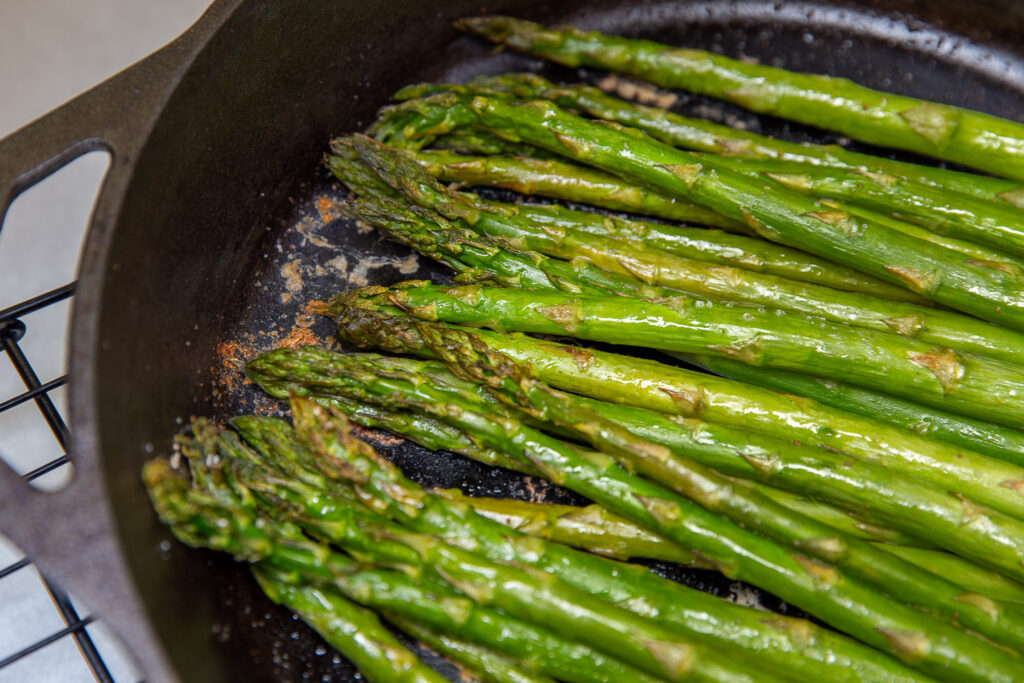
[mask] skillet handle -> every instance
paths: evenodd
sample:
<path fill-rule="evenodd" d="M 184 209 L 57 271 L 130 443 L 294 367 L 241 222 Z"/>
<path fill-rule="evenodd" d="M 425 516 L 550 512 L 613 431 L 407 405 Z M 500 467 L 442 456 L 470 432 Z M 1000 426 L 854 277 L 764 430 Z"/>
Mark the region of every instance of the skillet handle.
<path fill-rule="evenodd" d="M 163 107 L 199 52 L 244 0 L 217 0 L 187 32 L 162 49 L 15 132 L 0 141 L 0 231 L 8 207 L 19 194 L 83 154 L 105 149 L 112 157 L 90 224 L 90 244 L 113 227 L 121 199 L 127 190 L 134 163 Z M 118 525 L 109 507 L 101 462 L 97 459 L 101 444 L 84 444 L 73 434 L 71 457 L 75 473 L 70 485 L 57 493 L 44 493 L 32 488 L 0 461 L 0 531 L 28 553 L 44 573 L 95 610 L 116 631 L 151 681 L 177 681 L 135 590 L 131 572 L 119 543 Z M 81 258 L 83 263 L 97 257 L 87 247 Z M 73 428 L 77 417 L 71 414 Z"/>

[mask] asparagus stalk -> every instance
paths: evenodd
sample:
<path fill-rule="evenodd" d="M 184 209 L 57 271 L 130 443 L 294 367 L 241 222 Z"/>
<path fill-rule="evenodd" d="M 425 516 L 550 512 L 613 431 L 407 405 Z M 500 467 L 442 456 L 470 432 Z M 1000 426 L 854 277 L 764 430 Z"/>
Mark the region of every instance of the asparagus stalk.
<path fill-rule="evenodd" d="M 623 292 L 639 297 L 660 297 L 678 295 L 678 290 L 644 283 L 631 277 L 605 271 L 582 259 L 570 262 L 549 258 L 535 252 L 522 252 L 505 243 L 476 233 L 449 222 L 435 212 L 388 200 L 361 199 L 346 201 L 341 209 L 351 217 L 382 229 L 386 235 L 450 266 L 458 273 L 457 280 L 517 287 L 521 286 L 600 294 L 613 294 Z"/>
<path fill-rule="evenodd" d="M 705 659 L 710 653 L 706 645 L 613 604 L 595 599 L 586 584 L 582 589 L 542 571 L 531 572 L 489 560 L 472 551 L 446 543 L 433 535 L 408 532 L 392 524 L 384 525 L 353 515 L 346 500 L 334 501 L 320 489 L 305 490 L 293 482 L 283 481 L 267 471 L 272 465 L 241 480 L 261 492 L 268 481 L 278 489 L 293 489 L 298 495 L 290 507 L 272 503 L 271 512 L 292 516 L 313 535 L 321 535 L 359 556 L 387 564 L 403 564 L 429 571 L 481 604 L 499 608 L 526 621 L 542 623 L 568 637 L 575 638 L 669 680 L 685 678 L 731 681 L 752 680 L 750 668 L 737 662 L 721 664 Z M 353 438 L 343 417 L 340 421 L 309 401 L 295 399 L 292 404 L 296 428 L 301 440 L 313 446 L 325 469 L 338 461 L 351 464 L 330 469 L 344 478 L 353 477 L 360 488 L 356 492 L 365 495 L 367 469 L 384 462 L 366 444 Z M 392 487 L 390 494 L 399 497 L 398 506 L 421 498 L 422 490 L 410 489 L 407 495 Z M 652 642 L 661 643 L 657 649 L 646 646 Z"/>
<path fill-rule="evenodd" d="M 768 239 L 787 244 L 902 286 L 961 311 L 1013 327 L 1024 327 L 1024 299 L 1021 279 L 1011 273 L 964 261 L 961 254 L 931 243 L 909 239 L 902 233 L 829 207 L 775 184 L 739 174 L 724 166 L 668 146 L 637 131 L 616 128 L 566 113 L 549 102 L 512 103 L 500 98 L 473 97 L 448 93 L 421 100 L 413 100 L 400 105 L 416 112 L 422 121 L 420 130 L 438 131 L 468 125 L 501 131 L 502 137 L 521 140 L 555 151 L 674 196 L 701 203 L 735 220 L 743 220 Z"/>
<path fill-rule="evenodd" d="M 856 291 L 895 300 L 920 301 L 920 297 L 903 289 L 799 251 L 747 236 L 716 230 L 633 221 L 581 211 L 575 211 L 556 205 L 523 204 L 513 205 L 496 202 L 485 202 L 471 195 L 462 194 L 463 198 L 476 203 L 482 209 L 492 208 L 509 213 L 516 213 L 537 223 L 552 224 L 601 235 L 634 240 L 682 257 L 734 266 L 757 272 L 763 272 L 849 291 Z M 468 157 L 430 150 L 416 153 L 411 156 L 440 180 L 471 185 L 497 185 L 523 191 L 529 187 L 514 188 L 504 179 L 518 173 L 531 174 L 540 172 L 569 184 L 578 173 L 587 169 L 557 162 L 518 158 Z"/>
<path fill-rule="evenodd" d="M 1024 230 L 1020 227 L 1024 215 L 1019 208 L 935 187 L 893 175 L 827 167 L 808 167 L 798 162 L 771 160 L 751 160 L 716 156 L 706 158 L 709 163 L 721 164 L 741 173 L 763 175 L 792 190 L 815 197 L 852 201 L 920 225 L 939 233 L 987 245 L 1002 252 L 1020 257 L 1024 254 Z"/>
<path fill-rule="evenodd" d="M 499 650 L 515 658 L 528 661 L 538 672 L 565 681 L 652 681 L 657 680 L 632 667 L 570 639 L 479 605 L 443 584 L 413 580 L 396 571 L 365 567 L 309 539 L 295 526 L 248 512 L 234 500 L 227 503 L 215 496 L 188 490 L 187 483 L 162 460 L 148 462 L 143 472 L 147 490 L 162 520 L 171 526 L 176 536 L 186 544 L 231 552 L 238 560 L 254 561 L 302 582 L 322 584 L 367 607 L 403 616 L 453 636 Z"/>
<path fill-rule="evenodd" d="M 528 464 L 508 457 L 499 451 L 478 447 L 467 434 L 435 420 L 409 413 L 389 411 L 345 398 L 346 382 L 337 380 L 336 363 L 344 361 L 328 350 L 315 347 L 305 347 L 298 349 L 279 349 L 254 359 L 247 367 L 248 375 L 271 395 L 284 400 L 292 396 L 309 397 L 323 404 L 340 410 L 356 423 L 364 426 L 390 430 L 434 450 L 446 449 L 489 464 L 536 476 L 541 474 Z M 894 529 L 863 521 L 864 511 L 853 515 L 819 502 L 813 502 L 788 492 L 762 485 L 758 488 L 764 495 L 789 508 L 856 537 L 887 543 L 918 546 L 929 545 Z M 427 377 L 434 383 L 458 385 L 458 380 L 450 373 L 446 376 L 424 368 L 422 361 L 407 360 L 379 369 L 383 372 L 400 371 Z M 254 426 L 247 418 L 237 418 L 231 423 L 251 440 Z M 476 393 L 479 400 L 489 400 L 493 409 L 500 410 L 502 406 L 487 394 Z M 533 426 L 552 432 L 552 425 L 540 423 Z M 303 472 L 289 472 L 289 476 L 302 480 Z M 259 420 L 254 425 L 266 425 L 267 420 Z"/>
<path fill-rule="evenodd" d="M 521 158 L 515 163 L 503 163 L 500 159 L 483 170 L 477 166 L 460 168 L 436 166 L 432 169 L 462 184 L 501 187 L 521 193 L 583 203 L 613 211 L 632 213 L 676 221 L 714 226 L 734 231 L 751 232 L 745 224 L 725 217 L 703 206 L 665 195 L 596 169 L 570 165 L 553 159 L 535 159 Z M 430 160 L 432 156 L 423 152 L 424 161 Z M 332 144 L 332 150 L 337 154 L 339 149 Z M 391 138 L 399 146 L 401 141 Z"/>
<path fill-rule="evenodd" d="M 450 450 L 482 462 L 536 476 L 541 474 L 528 464 L 510 458 L 499 451 L 479 447 L 468 435 L 441 422 L 409 413 L 389 411 L 345 398 L 332 378 L 334 354 L 324 349 L 305 347 L 294 351 L 278 350 L 253 360 L 246 371 L 271 395 L 286 400 L 293 395 L 310 397 L 324 405 L 340 410 L 356 423 L 368 427 L 392 431 L 434 450 Z M 759 486 L 760 491 L 780 504 L 856 537 L 883 543 L 919 547 L 930 545 L 894 529 L 867 522 L 856 516 L 819 502 L 814 502 L 793 494 L 766 486 Z M 430 381 L 450 383 L 454 376 L 444 378 L 432 373 Z M 409 361 L 405 371 L 420 373 L 415 361 Z M 234 426 L 246 432 L 246 422 L 235 419 Z M 551 425 L 540 425 L 547 431 Z"/>
<path fill-rule="evenodd" d="M 906 397 L 962 414 L 986 418 L 1010 426 L 1024 426 L 1020 397 L 1024 395 L 1024 378 L 1017 366 L 960 354 L 913 339 L 836 324 L 774 310 L 755 309 L 676 296 L 663 301 L 649 301 L 616 296 L 569 295 L 552 291 L 480 287 L 447 287 L 414 282 L 390 289 L 365 288 L 323 307 L 327 313 L 364 297 L 376 305 L 397 305 L 419 318 L 494 329 L 557 335 L 685 353 L 713 353 L 753 365 L 804 372 Z"/>
<path fill-rule="evenodd" d="M 484 157 L 456 155 L 446 150 L 419 150 L 410 154 L 440 180 L 465 185 L 495 186 L 539 195 L 572 200 L 570 193 L 545 189 L 549 183 L 555 183 L 557 187 L 570 186 L 580 172 L 581 167 L 552 160 L 508 157 Z M 974 259 L 1022 268 L 1021 260 L 977 243 L 934 232 L 928 229 L 858 205 L 822 199 L 823 204 L 846 211 L 919 239 L 969 255 Z M 914 295 L 903 289 L 849 269 L 831 264 L 833 268 L 841 269 L 837 274 L 845 277 L 850 272 L 855 282 L 862 280 L 875 287 L 885 287 L 886 298 L 902 298 L 888 295 L 893 290 L 902 292 L 905 297 Z M 443 142 L 451 135 L 465 129 L 457 129 L 438 141 Z M 853 291 L 881 294 L 858 287 Z M 742 232 L 732 224 L 726 228 L 733 232 Z M 480 153 L 464 147 L 463 152 Z M 536 183 L 536 188 L 522 183 L 528 182 Z M 796 251 L 769 244 L 788 252 Z M 1024 206 L 1024 190 L 1020 202 Z M 804 258 L 812 257 L 797 251 Z"/>
<path fill-rule="evenodd" d="M 831 566 L 790 552 L 776 544 L 716 516 L 680 496 L 624 471 L 607 458 L 592 462 L 560 443 L 513 420 L 490 417 L 483 403 L 471 402 L 465 393 L 452 394 L 415 376 L 381 375 L 369 368 L 360 370 L 356 356 L 349 369 L 354 399 L 374 400 L 387 407 L 412 408 L 470 432 L 485 446 L 504 449 L 513 457 L 530 461 L 550 478 L 635 521 L 705 555 L 731 577 L 751 581 L 883 651 L 889 652 L 931 675 L 946 680 L 1010 680 L 1018 666 L 1016 657 L 917 611 L 882 596 Z"/>
<path fill-rule="evenodd" d="M 839 167 L 906 178 L 932 186 L 970 195 L 982 199 L 1024 208 L 1024 189 L 1019 182 L 894 160 L 850 151 L 838 145 L 818 145 L 790 142 L 711 122 L 705 119 L 684 117 L 662 108 L 633 103 L 587 85 L 556 85 L 536 74 L 523 73 L 480 77 L 471 82 L 472 87 L 509 92 L 519 99 L 548 99 L 564 108 L 577 109 L 591 116 L 639 129 L 666 143 L 691 150 L 741 158 L 778 159 L 813 165 Z M 404 99 L 421 96 L 434 91 L 438 86 L 410 86 L 395 96 Z M 613 88 L 619 82 L 613 77 L 601 84 Z M 502 154 L 502 149 L 481 153 Z"/>
<path fill-rule="evenodd" d="M 801 398 L 644 359 L 538 340 L 520 334 L 499 334 L 474 329 L 475 337 L 491 349 L 509 356 L 528 367 L 537 378 L 556 387 L 614 403 L 623 403 L 669 414 L 680 414 L 778 437 L 783 440 L 825 446 L 865 460 L 880 462 L 889 468 L 964 495 L 983 504 L 1020 519 L 1022 499 L 1016 483 L 1024 480 L 1022 468 L 926 438 L 917 434 Z M 340 337 L 359 346 L 380 348 L 402 353 L 433 355 L 418 332 L 421 325 L 365 300 L 334 309 Z"/>
<path fill-rule="evenodd" d="M 714 569 L 713 565 L 699 556 L 596 505 L 579 506 L 536 503 L 518 500 L 467 496 L 457 489 L 433 491 L 439 496 L 450 502 L 473 508 L 476 513 L 530 536 L 583 549 L 600 556 L 623 560 L 635 558 L 650 558 L 684 565 L 697 569 Z"/>
<path fill-rule="evenodd" d="M 928 241 L 968 256 L 973 261 L 988 263 L 994 268 L 999 268 L 1009 272 L 1020 272 L 1024 267 L 1024 261 L 978 243 L 960 239 L 932 231 L 926 228 L 881 212 L 875 211 L 860 204 L 826 199 L 821 199 L 822 203 L 833 208 L 845 211 L 879 223 L 917 239 Z"/>
<path fill-rule="evenodd" d="M 888 301 L 862 294 L 836 291 L 829 288 L 674 256 L 638 243 L 605 237 L 549 224 L 537 225 L 528 216 L 487 210 L 501 206 L 480 206 L 448 191 L 398 153 L 356 138 L 352 144 L 383 179 L 422 207 L 435 209 L 451 220 L 459 220 L 486 235 L 504 240 L 509 247 L 524 248 L 557 258 L 584 258 L 601 268 L 658 287 L 666 287 L 701 298 L 767 306 L 825 318 L 832 321 L 915 337 L 927 342 L 987 355 L 1011 362 L 1024 362 L 1024 335 L 959 314 Z M 437 235 L 405 243 L 432 244 L 444 238 Z M 536 281 L 547 287 L 551 283 L 540 277 Z M 629 293 L 637 296 L 634 286 Z M 409 220 L 402 226 L 409 230 Z"/>
<path fill-rule="evenodd" d="M 618 559 L 646 558 L 682 564 L 695 568 L 705 569 L 704 560 L 673 544 L 663 537 L 649 532 L 596 505 L 581 507 L 508 499 L 468 496 L 456 489 L 434 491 L 448 500 L 470 506 L 475 512 L 525 533 Z M 877 543 L 877 547 L 934 574 L 945 577 L 965 589 L 996 600 L 1024 605 L 1024 586 L 994 571 L 982 569 L 975 564 L 954 554 L 930 549 Z"/>
<path fill-rule="evenodd" d="M 700 50 L 674 48 L 649 41 L 619 38 L 573 28 L 551 29 L 530 22 L 498 16 L 463 19 L 456 26 L 491 40 L 565 65 L 604 68 L 639 77 L 666 88 L 678 88 L 731 101 L 748 109 L 838 131 L 850 137 L 870 143 L 920 153 L 974 167 L 1001 176 L 1024 180 L 1024 125 L 979 112 L 874 90 L 841 78 L 796 73 L 777 68 L 735 60 Z"/>
<path fill-rule="evenodd" d="M 869 391 L 838 382 L 816 378 L 798 373 L 752 367 L 727 359 L 704 355 L 684 357 L 686 361 L 726 377 L 775 390 L 811 398 L 819 402 L 842 410 L 891 423 L 932 438 L 936 439 L 1020 466 L 1024 466 L 1024 433 L 983 420 L 968 418 L 881 393 Z"/>
<path fill-rule="evenodd" d="M 668 486 L 710 511 L 817 558 L 882 589 L 951 622 L 958 622 L 1018 651 L 1024 643 L 1024 616 L 1009 607 L 975 594 L 964 594 L 960 587 L 861 540 L 847 536 L 777 504 L 750 488 L 730 486 L 730 481 L 702 463 L 707 450 L 694 442 L 670 449 L 637 435 L 641 430 L 608 419 L 584 399 L 550 389 L 525 375 L 510 359 L 477 347 L 471 335 L 441 327 L 422 329 L 435 351 L 452 365 L 492 386 L 504 399 L 534 413 L 536 418 L 555 421 L 615 458 L 625 468 Z M 664 424 L 645 424 L 646 430 L 656 434 Z M 765 450 L 759 454 L 773 459 L 778 453 Z M 960 520 L 958 514 L 949 527 L 955 532 Z M 860 473 L 851 473 L 852 478 L 861 479 Z"/>
<path fill-rule="evenodd" d="M 253 571 L 261 588 L 275 602 L 290 608 L 323 637 L 325 641 L 353 663 L 371 683 L 406 683 L 419 682 L 444 683 L 446 679 L 425 665 L 384 627 L 374 613 L 353 603 L 330 589 L 310 585 L 289 583 L 270 570 L 257 566 Z"/>
<path fill-rule="evenodd" d="M 773 620 L 766 625 L 762 613 L 719 601 L 665 580 L 641 568 L 609 562 L 567 549 L 559 545 L 525 539 L 478 515 L 471 506 L 459 506 L 426 491 L 404 477 L 399 470 L 367 449 L 334 448 L 330 439 L 324 439 L 320 464 L 324 471 L 353 482 L 377 511 L 421 532 L 458 538 L 455 544 L 463 548 L 468 543 L 495 561 L 523 564 L 551 572 L 610 601 L 688 633 L 695 633 L 726 644 L 730 652 L 742 655 L 736 648 L 744 632 L 753 632 L 754 640 L 741 642 L 759 653 L 760 666 L 810 678 L 826 674 L 831 680 L 866 677 L 876 681 L 907 674 L 882 657 L 881 666 L 871 663 L 879 658 L 841 638 L 797 620 Z M 332 432 L 330 418 L 307 402 L 296 402 L 295 406 L 296 426 L 300 432 L 319 435 Z M 802 657 L 818 658 L 821 662 L 805 661 Z M 794 659 L 794 644 L 801 658 Z M 795 642 L 790 637 L 801 633 Z"/>
<path fill-rule="evenodd" d="M 402 630 L 434 650 L 461 664 L 477 679 L 485 683 L 554 683 L 552 678 L 531 672 L 491 650 L 457 639 L 425 627 L 413 621 L 399 617 L 389 617 L 391 621 Z"/>

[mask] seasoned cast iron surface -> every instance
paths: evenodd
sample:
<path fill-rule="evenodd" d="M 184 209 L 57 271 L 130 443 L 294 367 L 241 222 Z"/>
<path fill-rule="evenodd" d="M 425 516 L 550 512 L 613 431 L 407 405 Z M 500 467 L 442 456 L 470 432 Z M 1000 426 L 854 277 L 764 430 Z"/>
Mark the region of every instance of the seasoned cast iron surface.
<path fill-rule="evenodd" d="M 748 5 L 718 5 L 717 13 L 702 6 L 643 14 L 627 11 L 582 17 L 581 25 L 757 59 L 790 68 L 847 76 L 872 86 L 976 108 L 1009 117 L 1017 116 L 1021 96 L 1007 85 L 1016 66 L 989 59 L 922 26 L 901 30 L 898 16 L 895 22 L 831 10 L 804 11 L 791 5 L 780 10 L 785 23 L 767 23 Z M 322 167 L 310 167 L 305 179 L 293 188 L 287 212 L 266 224 L 261 259 L 225 337 L 219 340 L 217 365 L 212 369 L 215 407 L 220 416 L 249 412 L 277 414 L 281 407 L 244 380 L 237 368 L 241 362 L 277 345 L 315 343 L 337 347 L 330 322 L 305 312 L 309 303 L 364 284 L 388 284 L 405 279 L 448 281 L 447 269 L 337 215 L 335 204 L 345 191 Z M 350 680 L 354 670 L 298 620 L 263 597 L 245 569 L 220 555 L 204 554 L 216 568 L 218 602 L 213 636 L 229 651 L 248 680 Z M 366 437 L 413 478 L 427 486 L 460 487 L 470 494 L 580 503 L 580 498 L 540 481 L 489 468 L 453 454 L 436 454 L 388 435 L 367 432 Z M 519 70 L 537 71 L 555 80 L 596 82 L 604 74 L 560 68 L 507 52 L 494 53 L 488 45 L 469 37 L 458 37 L 448 48 L 448 63 L 421 70 L 409 67 L 407 80 L 465 80 L 479 74 Z M 793 140 L 826 143 L 842 141 L 835 135 L 761 116 L 710 100 L 680 93 L 673 109 Z M 756 589 L 709 572 L 685 570 L 657 563 L 654 569 L 674 579 L 715 594 L 791 614 L 803 614 Z"/>

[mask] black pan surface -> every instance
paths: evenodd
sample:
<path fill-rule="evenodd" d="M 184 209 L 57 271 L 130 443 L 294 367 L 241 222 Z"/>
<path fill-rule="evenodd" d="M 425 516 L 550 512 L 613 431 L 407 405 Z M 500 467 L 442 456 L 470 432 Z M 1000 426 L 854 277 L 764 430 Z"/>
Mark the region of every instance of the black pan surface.
<path fill-rule="evenodd" d="M 528 69 L 560 81 L 596 80 L 601 74 L 552 66 L 489 46 L 449 29 L 451 18 L 481 12 L 480 3 L 453 3 L 437 11 L 415 3 L 296 3 L 248 2 L 236 13 L 199 57 L 170 101 L 140 157 L 100 279 L 84 285 L 98 287 L 98 334 L 86 354 L 94 382 L 84 400 L 94 401 L 95 429 L 123 545 L 150 616 L 183 680 L 307 681 L 354 680 L 354 671 L 303 624 L 262 596 L 245 569 L 223 556 L 184 548 L 155 519 L 138 480 L 139 466 L 152 454 L 168 451 L 171 436 L 192 414 L 278 413 L 281 405 L 261 395 L 238 371 L 239 363 L 279 344 L 334 343 L 330 322 L 306 313 L 307 304 L 356 286 L 419 279 L 447 280 L 446 269 L 337 216 L 333 205 L 345 193 L 318 162 L 330 136 L 361 130 L 399 85 L 422 80 L 465 80 L 479 74 Z M 723 2 L 635 3 L 488 3 L 491 10 L 742 56 L 789 68 L 845 76 L 870 86 L 1022 119 L 1024 60 L 1007 49 L 1024 31 L 1024 14 L 1018 4 L 950 3 L 897 3 L 852 4 Z M 460 487 L 474 494 L 577 502 L 581 499 L 545 483 L 482 466 L 458 456 L 434 453 L 389 436 L 368 433 L 366 437 L 414 478 L 429 486 Z M 673 109 L 797 141 L 837 142 L 833 134 L 745 112 L 701 97 L 682 95 Z M 794 615 L 800 612 L 761 592 L 714 574 L 655 564 L 655 570 L 692 586 Z"/>

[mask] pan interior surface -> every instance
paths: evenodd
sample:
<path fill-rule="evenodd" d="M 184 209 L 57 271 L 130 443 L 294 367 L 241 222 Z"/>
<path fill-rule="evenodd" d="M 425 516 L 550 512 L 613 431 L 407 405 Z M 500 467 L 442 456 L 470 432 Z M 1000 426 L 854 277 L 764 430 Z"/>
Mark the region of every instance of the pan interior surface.
<path fill-rule="evenodd" d="M 985 4 L 886 2 L 863 4 L 766 3 L 452 2 L 429 12 L 416 2 L 282 2 L 251 0 L 241 6 L 195 61 L 165 109 L 140 157 L 109 249 L 105 280 L 82 285 L 100 288 L 100 335 L 91 354 L 97 384 L 86 392 L 99 406 L 95 428 L 124 550 L 150 614 L 183 681 L 352 681 L 355 671 L 300 621 L 262 596 L 244 568 L 225 556 L 186 549 L 156 520 L 138 477 L 143 460 L 169 451 L 173 434 L 193 415 L 275 414 L 281 407 L 255 390 L 238 372 L 238 363 L 283 343 L 334 343 L 330 323 L 306 313 L 307 304 L 356 286 L 417 278 L 446 280 L 446 269 L 336 215 L 333 204 L 345 194 L 319 163 L 331 136 L 362 130 L 399 86 L 422 80 L 465 80 L 479 74 L 530 69 L 564 81 L 596 80 L 597 73 L 558 68 L 486 45 L 451 29 L 452 19 L 486 10 L 717 51 L 789 68 L 845 76 L 870 86 L 1019 119 L 1024 93 L 1024 60 L 1009 48 L 1024 29 L 1024 14 L 1009 4 Z M 557 501 L 579 500 L 553 487 L 377 434 L 367 437 L 414 478 L 428 485 L 463 488 L 471 493 Z M 837 136 L 682 93 L 674 109 L 798 141 L 836 142 Z M 670 577 L 724 596 L 741 594 L 771 609 L 785 609 L 777 600 L 713 574 L 658 565 Z"/>

